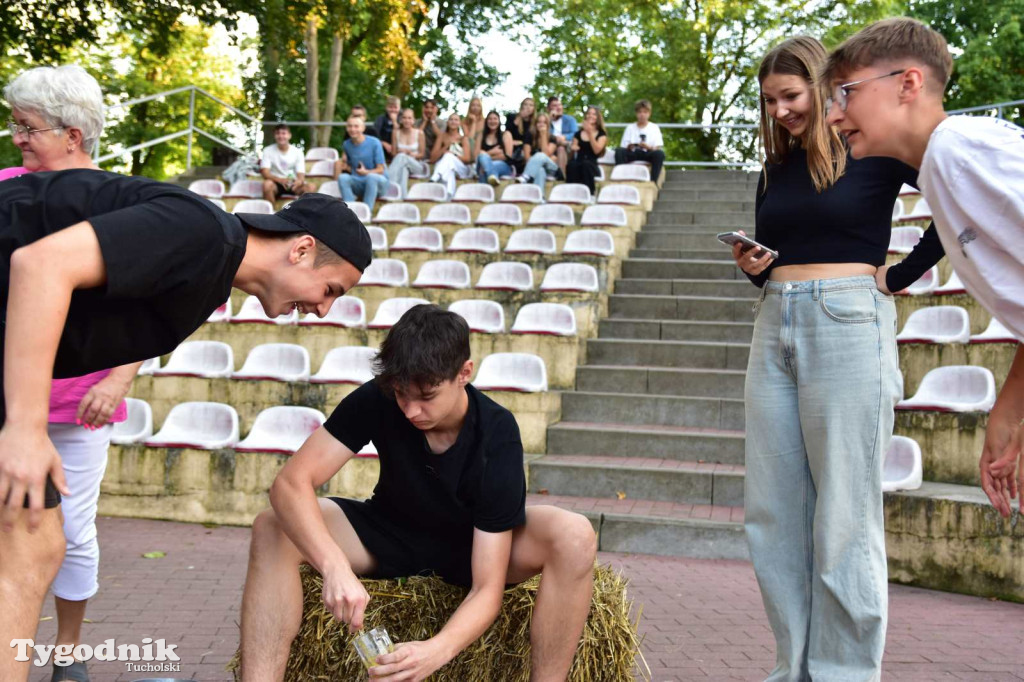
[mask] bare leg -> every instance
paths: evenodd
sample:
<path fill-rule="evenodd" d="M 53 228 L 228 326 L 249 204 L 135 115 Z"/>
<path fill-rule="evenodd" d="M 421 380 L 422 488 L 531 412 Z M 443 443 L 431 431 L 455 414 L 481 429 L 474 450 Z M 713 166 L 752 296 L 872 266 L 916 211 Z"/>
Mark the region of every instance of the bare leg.
<path fill-rule="evenodd" d="M 304 561 L 299 551 L 284 532 L 273 510 L 268 509 L 258 515 L 253 524 L 248 569 L 242 600 L 241 621 L 242 682 L 253 681 L 279 680 L 283 678 L 291 643 L 298 632 L 301 622 L 303 596 L 299 568 Z M 339 506 L 329 499 L 320 499 L 320 506 L 328 527 L 357 574 L 372 572 L 376 562 L 366 550 Z"/>
<path fill-rule="evenodd" d="M 70 601 L 54 596 L 57 618 L 57 634 L 56 645 L 67 644 L 77 646 L 80 642 L 82 625 L 86 610 L 88 600 Z"/>
<path fill-rule="evenodd" d="M 276 195 L 276 184 L 271 180 L 265 179 L 262 184 L 262 191 L 264 199 L 272 203 L 275 201 Z"/>
<path fill-rule="evenodd" d="M 566 169 L 568 157 L 566 148 L 562 146 L 558 146 L 556 154 L 556 162 L 562 173 L 564 178 L 566 175 Z"/>
<path fill-rule="evenodd" d="M 65 549 L 61 509 L 57 508 L 43 510 L 41 524 L 35 533 L 30 534 L 26 527 L 27 514 L 23 513 L 13 529 L 6 532 L 0 531 L 0 602 L 3 606 L 0 617 L 0 680 L 15 682 L 27 680 L 32 663 L 14 661 L 18 649 L 9 646 L 13 639 L 34 639 L 44 598 L 62 563 Z M 30 649 L 29 656 L 33 659 L 35 654 Z"/>
<path fill-rule="evenodd" d="M 593 569 L 597 547 L 596 536 L 589 521 L 581 515 L 551 506 L 532 506 L 527 508 L 527 523 L 514 531 L 508 581 L 519 582 L 540 572 L 542 576 L 531 624 L 531 682 L 565 682 L 589 612 L 593 588 Z"/>

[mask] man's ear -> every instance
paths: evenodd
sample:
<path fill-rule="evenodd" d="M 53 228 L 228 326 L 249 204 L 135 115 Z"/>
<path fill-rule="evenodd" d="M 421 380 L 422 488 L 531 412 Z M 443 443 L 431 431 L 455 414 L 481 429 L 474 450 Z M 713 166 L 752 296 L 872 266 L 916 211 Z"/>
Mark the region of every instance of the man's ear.
<path fill-rule="evenodd" d="M 289 263 L 296 264 L 306 261 L 312 262 L 315 258 L 315 253 L 316 243 L 315 238 L 308 234 L 304 234 L 292 240 L 288 256 Z"/>
<path fill-rule="evenodd" d="M 925 79 L 925 75 L 921 67 L 912 66 L 899 76 L 900 80 L 899 98 L 901 103 L 911 101 L 920 96 L 924 87 Z"/>
<path fill-rule="evenodd" d="M 457 380 L 460 386 L 464 386 L 468 383 L 473 374 L 474 364 L 471 359 L 466 361 L 460 370 Z"/>

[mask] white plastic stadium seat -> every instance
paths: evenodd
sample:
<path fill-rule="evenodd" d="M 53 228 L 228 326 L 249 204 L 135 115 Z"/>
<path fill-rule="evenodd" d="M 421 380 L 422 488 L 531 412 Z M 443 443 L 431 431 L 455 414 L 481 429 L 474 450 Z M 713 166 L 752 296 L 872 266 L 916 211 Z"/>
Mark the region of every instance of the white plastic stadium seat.
<path fill-rule="evenodd" d="M 921 220 L 932 219 L 932 213 L 927 201 L 923 198 L 919 198 L 912 209 L 902 216 L 901 220 L 906 221 Z"/>
<path fill-rule="evenodd" d="M 263 180 L 239 180 L 232 184 L 229 191 L 224 196 L 230 198 L 263 198 L 262 184 Z"/>
<path fill-rule="evenodd" d="M 923 410 L 949 412 L 988 412 L 992 409 L 996 397 L 994 376 L 988 368 L 974 366 L 943 366 L 930 370 L 922 380 L 914 397 L 898 402 L 895 409 L 910 410 Z"/>
<path fill-rule="evenodd" d="M 227 343 L 216 341 L 199 341 L 184 341 L 174 350 L 166 365 L 153 371 L 154 376 L 188 376 L 209 378 L 230 377 L 234 370 L 233 348 Z"/>
<path fill-rule="evenodd" d="M 564 204 L 549 204 L 551 203 L 535 207 L 531 213 L 527 223 L 532 226 L 552 225 L 563 226 L 575 226 L 575 217 L 571 207 Z"/>
<path fill-rule="evenodd" d="M 577 332 L 576 318 L 572 308 L 566 304 L 541 302 L 526 304 L 519 309 L 510 332 L 517 334 L 542 334 L 564 336 L 575 336 Z"/>
<path fill-rule="evenodd" d="M 531 392 L 543 392 L 548 390 L 545 362 L 537 355 L 525 353 L 495 353 L 485 357 L 481 363 L 473 385 L 480 390 Z"/>
<path fill-rule="evenodd" d="M 528 264 L 517 262 L 495 262 L 485 265 L 476 284 L 476 289 L 486 289 L 520 291 L 533 290 L 533 276 L 532 269 Z"/>
<path fill-rule="evenodd" d="M 537 186 L 530 183 L 525 184 L 513 184 L 506 186 L 499 201 L 506 203 L 522 203 L 539 204 L 543 203 L 543 197 L 542 190 Z"/>
<path fill-rule="evenodd" d="M 499 252 L 500 248 L 499 236 L 496 231 L 488 228 L 462 228 L 453 235 L 447 251 L 452 252 L 472 252 L 493 254 Z"/>
<path fill-rule="evenodd" d="M 334 170 L 335 164 L 333 160 L 317 160 L 312 165 L 310 169 L 306 174 L 306 178 L 334 178 Z"/>
<path fill-rule="evenodd" d="M 340 188 L 338 184 L 335 180 L 325 180 L 318 185 L 317 193 L 320 193 L 337 198 L 341 198 Z"/>
<path fill-rule="evenodd" d="M 903 290 L 895 293 L 901 295 L 921 295 L 930 294 L 938 285 L 939 274 L 937 265 L 927 271 L 916 281 Z"/>
<path fill-rule="evenodd" d="M 556 253 L 556 242 L 554 234 L 549 230 L 541 228 L 526 228 L 513 231 L 510 236 L 505 249 L 505 253 L 523 253 L 552 254 Z"/>
<path fill-rule="evenodd" d="M 295 382 L 308 381 L 310 374 L 310 358 L 307 349 L 299 344 L 281 343 L 268 343 L 255 346 L 250 351 L 241 369 L 232 375 L 234 379 L 251 380 L 271 380 Z"/>
<path fill-rule="evenodd" d="M 220 306 L 208 317 L 207 322 L 209 323 L 226 322 L 230 320 L 232 316 L 232 306 L 230 298 Z"/>
<path fill-rule="evenodd" d="M 441 223 L 446 224 L 469 225 L 471 222 L 471 215 L 468 207 L 464 205 L 460 204 L 449 203 L 432 206 L 424 222 L 427 223 Z"/>
<path fill-rule="evenodd" d="M 892 221 L 896 221 L 900 220 L 903 216 L 904 212 L 904 206 L 903 202 L 901 198 L 897 198 L 894 203 L 892 213 Z"/>
<path fill-rule="evenodd" d="M 400 185 L 394 182 L 389 182 L 389 183 L 385 191 L 382 195 L 378 195 L 378 199 L 385 202 L 398 202 L 402 201 L 402 191 Z"/>
<path fill-rule="evenodd" d="M 346 204 L 353 212 L 360 221 L 365 224 L 371 221 L 371 211 L 369 206 L 363 202 L 355 201 Z"/>
<path fill-rule="evenodd" d="M 378 458 L 378 451 L 374 443 L 370 440 L 357 454 L 356 452 L 356 457 L 363 458 Z"/>
<path fill-rule="evenodd" d="M 628 185 L 605 185 L 598 194 L 597 204 L 601 204 L 640 205 L 641 200 L 638 188 Z"/>
<path fill-rule="evenodd" d="M 500 204 L 490 204 L 483 206 L 475 221 L 475 225 L 503 225 L 518 226 L 523 224 L 522 212 L 518 206 L 498 203 Z"/>
<path fill-rule="evenodd" d="M 998 319 L 993 317 L 985 330 L 981 333 L 970 337 L 970 343 L 1016 343 L 1018 340 L 1011 331 L 1002 324 Z"/>
<path fill-rule="evenodd" d="M 923 478 L 922 456 L 920 447 L 914 439 L 901 436 L 892 436 L 883 464 L 882 488 L 883 492 L 893 492 L 899 490 L 915 490 L 921 487 Z"/>
<path fill-rule="evenodd" d="M 225 186 L 222 181 L 215 179 L 201 179 L 190 182 L 188 190 L 207 198 L 215 198 L 219 199 L 223 197 L 225 193 Z"/>
<path fill-rule="evenodd" d="M 615 165 L 611 172 L 610 180 L 614 182 L 620 181 L 641 182 L 647 182 L 651 181 L 650 170 L 647 166 L 630 164 Z"/>
<path fill-rule="evenodd" d="M 375 259 L 367 267 L 360 279 L 358 286 L 375 286 L 404 287 L 409 285 L 409 276 L 407 266 L 403 261 L 395 259 Z"/>
<path fill-rule="evenodd" d="M 145 401 L 133 398 L 125 398 L 127 410 L 127 417 L 125 421 L 114 423 L 112 427 L 110 439 L 113 444 L 126 445 L 143 442 L 153 434 L 153 423 L 152 410 L 149 404 Z"/>
<path fill-rule="evenodd" d="M 238 414 L 232 406 L 214 402 L 197 402 L 181 403 L 173 407 L 169 412 L 160 431 L 144 442 L 150 447 L 212 449 L 228 448 L 233 446 L 239 441 L 239 425 Z"/>
<path fill-rule="evenodd" d="M 258 452 L 295 453 L 302 445 L 327 419 L 323 413 L 313 408 L 297 406 L 275 406 L 262 410 L 256 417 L 248 436 L 234 447 L 237 452 Z"/>
<path fill-rule="evenodd" d="M 617 205 L 597 205 L 587 207 L 584 211 L 580 223 L 581 226 L 599 226 L 624 227 L 628 225 L 628 220 L 624 207 Z"/>
<path fill-rule="evenodd" d="M 921 194 L 919 190 L 905 183 L 901 187 L 899 192 L 899 196 L 917 195 Z"/>
<path fill-rule="evenodd" d="M 309 313 L 298 323 L 302 326 L 329 326 L 351 328 L 366 328 L 366 311 L 364 302 L 358 297 L 347 295 L 336 298 L 324 318 L 319 318 L 313 313 Z"/>
<path fill-rule="evenodd" d="M 427 227 L 407 227 L 399 231 L 390 247 L 390 251 L 401 251 L 406 250 L 432 252 L 436 253 L 443 251 L 443 237 L 440 231 L 435 228 Z"/>
<path fill-rule="evenodd" d="M 603 165 L 615 165 L 615 151 L 612 147 L 607 147 L 602 155 L 598 160 L 598 164 Z"/>
<path fill-rule="evenodd" d="M 361 385 L 373 378 L 372 363 L 378 352 L 376 348 L 361 346 L 346 346 L 330 349 L 326 355 L 318 372 L 311 377 L 311 383 L 336 383 Z"/>
<path fill-rule="evenodd" d="M 222 210 L 226 211 L 226 205 L 224 201 L 220 199 L 213 198 L 209 198 L 208 201 L 214 205 Z"/>
<path fill-rule="evenodd" d="M 421 219 L 419 209 L 415 205 L 406 203 L 393 203 L 382 205 L 373 221 L 378 224 L 386 224 L 401 223 L 413 225 L 420 223 Z"/>
<path fill-rule="evenodd" d="M 373 251 L 388 251 L 388 239 L 386 230 L 384 228 L 371 225 L 365 226 L 371 238 L 371 247 Z"/>
<path fill-rule="evenodd" d="M 318 161 L 325 160 L 333 162 L 338 160 L 339 154 L 336 149 L 329 147 L 311 147 L 305 154 L 305 161 Z"/>
<path fill-rule="evenodd" d="M 263 199 L 243 199 L 236 203 L 232 211 L 233 213 L 270 214 L 275 213 L 273 204 Z"/>
<path fill-rule="evenodd" d="M 914 311 L 908 318 L 903 329 L 895 338 L 901 343 L 967 343 L 970 337 L 970 321 L 968 313 L 964 308 L 957 306 L 931 306 Z"/>
<path fill-rule="evenodd" d="M 566 291 L 599 292 L 599 283 L 597 270 L 593 266 L 580 263 L 556 263 L 549 267 L 540 286 L 540 291 Z"/>
<path fill-rule="evenodd" d="M 949 278 L 945 283 L 933 290 L 933 295 L 950 295 L 966 293 L 966 288 L 955 271 L 952 271 Z"/>
<path fill-rule="evenodd" d="M 593 203 L 593 198 L 588 187 L 586 185 L 578 183 L 563 183 L 552 186 L 548 199 L 548 203 L 577 204 L 588 204 Z"/>
<path fill-rule="evenodd" d="M 465 262 L 452 260 L 430 260 L 423 263 L 412 286 L 419 288 L 431 288 L 462 289 L 469 288 L 471 283 L 471 275 L 469 267 Z"/>
<path fill-rule="evenodd" d="M 406 201 L 421 201 L 444 202 L 448 201 L 447 190 L 444 184 L 428 182 L 426 183 L 418 183 L 410 186 L 406 196 Z"/>
<path fill-rule="evenodd" d="M 384 300 L 379 306 L 373 319 L 368 326 L 372 329 L 383 329 L 392 327 L 409 310 L 418 305 L 428 305 L 429 301 L 421 298 L 407 297 L 397 297 Z"/>
<path fill-rule="evenodd" d="M 160 368 L 160 357 L 156 357 L 144 361 L 137 372 L 137 376 L 141 376 L 152 375 L 156 370 Z"/>
<path fill-rule="evenodd" d="M 493 203 L 495 200 L 494 188 L 489 185 L 480 183 L 471 183 L 458 186 L 452 200 L 456 202 L 474 202 Z"/>
<path fill-rule="evenodd" d="M 286 325 L 295 324 L 298 320 L 298 310 L 292 309 L 289 313 L 273 318 L 268 317 L 259 300 L 254 296 L 248 296 L 244 301 L 239 311 L 230 320 L 231 323 L 252 323 Z"/>
<path fill-rule="evenodd" d="M 495 301 L 480 299 L 462 299 L 450 304 L 448 310 L 462 316 L 467 322 L 472 332 L 489 333 L 505 333 L 504 311 L 502 305 Z"/>
<path fill-rule="evenodd" d="M 595 182 L 604 182 L 606 179 L 606 175 L 605 170 L 603 165 L 599 165 L 597 171 L 595 178 L 594 177 Z"/>
<path fill-rule="evenodd" d="M 614 240 L 611 234 L 604 230 L 585 229 L 571 232 L 567 237 L 562 251 L 563 255 L 591 255 L 607 257 L 614 254 L 615 247 Z"/>
<path fill-rule="evenodd" d="M 911 252 L 923 236 L 924 230 L 917 226 L 892 227 L 888 249 L 888 253 L 897 254 L 907 254 Z"/>

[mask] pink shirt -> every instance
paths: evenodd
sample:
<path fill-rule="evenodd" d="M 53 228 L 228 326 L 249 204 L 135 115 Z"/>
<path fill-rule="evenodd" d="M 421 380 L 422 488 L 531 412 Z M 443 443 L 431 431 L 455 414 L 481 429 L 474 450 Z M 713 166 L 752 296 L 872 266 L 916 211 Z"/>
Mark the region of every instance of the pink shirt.
<path fill-rule="evenodd" d="M 52 379 L 49 418 L 49 423 L 75 423 L 79 404 L 90 388 L 109 374 L 111 370 L 107 369 L 79 377 L 64 379 Z M 13 167 L 0 170 L 0 181 L 16 177 L 31 172 L 23 167 Z M 121 422 L 125 421 L 127 417 L 127 407 L 126 402 L 122 401 L 109 420 L 110 423 Z"/>

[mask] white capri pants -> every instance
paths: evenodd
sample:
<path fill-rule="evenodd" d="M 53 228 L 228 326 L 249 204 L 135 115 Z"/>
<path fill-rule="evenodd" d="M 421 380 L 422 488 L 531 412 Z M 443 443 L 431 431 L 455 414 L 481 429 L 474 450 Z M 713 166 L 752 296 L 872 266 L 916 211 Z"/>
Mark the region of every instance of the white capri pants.
<path fill-rule="evenodd" d="M 108 450 L 112 428 L 109 424 L 93 431 L 74 424 L 50 423 L 48 427 L 49 436 L 61 457 L 67 485 L 73 495 L 62 497 L 63 527 L 66 543 L 65 558 L 52 585 L 54 595 L 67 601 L 82 601 L 94 596 L 98 589 L 99 549 L 95 522 L 101 482 L 108 462 Z"/>
<path fill-rule="evenodd" d="M 453 197 L 456 190 L 456 178 L 465 179 L 473 177 L 474 173 L 474 169 L 462 161 L 452 153 L 446 152 L 441 158 L 434 167 L 434 177 L 439 179 L 446 187 L 449 198 Z"/>

